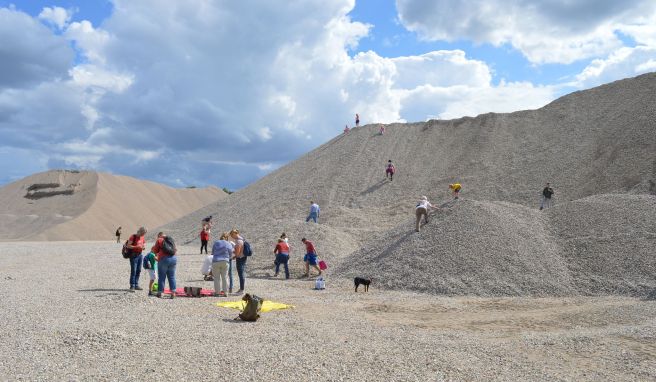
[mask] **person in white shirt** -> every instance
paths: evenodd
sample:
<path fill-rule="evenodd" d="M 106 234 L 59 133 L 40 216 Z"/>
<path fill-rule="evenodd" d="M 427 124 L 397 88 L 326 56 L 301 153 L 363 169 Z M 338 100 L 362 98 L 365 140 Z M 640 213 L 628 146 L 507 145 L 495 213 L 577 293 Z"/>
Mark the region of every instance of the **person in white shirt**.
<path fill-rule="evenodd" d="M 313 201 L 311 201 L 310 212 L 307 218 L 306 217 L 306 222 L 308 222 L 312 219 L 316 224 L 320 213 L 320 208 L 318 204 Z"/>
<path fill-rule="evenodd" d="M 420 232 L 420 222 L 423 215 L 425 223 L 426 225 L 428 222 L 428 213 L 429 209 L 437 209 L 437 206 L 432 206 L 428 200 L 426 196 L 422 196 L 420 201 L 416 204 L 416 232 Z"/>

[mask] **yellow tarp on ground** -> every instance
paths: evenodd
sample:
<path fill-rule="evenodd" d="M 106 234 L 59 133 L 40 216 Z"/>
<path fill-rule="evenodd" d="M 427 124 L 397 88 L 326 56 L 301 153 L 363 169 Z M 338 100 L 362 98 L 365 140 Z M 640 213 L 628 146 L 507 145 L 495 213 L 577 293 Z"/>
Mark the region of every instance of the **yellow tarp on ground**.
<path fill-rule="evenodd" d="M 263 303 L 261 310 L 262 313 L 269 312 L 269 311 L 285 309 L 293 308 L 295 306 L 266 300 Z M 238 300 L 240 301 L 235 301 L 219 302 L 214 305 L 221 307 L 231 308 L 243 311 L 246 304 L 246 302 L 242 300 Z"/>

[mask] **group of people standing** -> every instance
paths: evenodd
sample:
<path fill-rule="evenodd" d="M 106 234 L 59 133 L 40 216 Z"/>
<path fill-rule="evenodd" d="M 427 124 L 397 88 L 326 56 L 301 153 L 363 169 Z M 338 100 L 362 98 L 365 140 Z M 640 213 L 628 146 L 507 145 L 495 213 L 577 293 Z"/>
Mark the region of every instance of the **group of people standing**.
<path fill-rule="evenodd" d="M 128 258 L 130 262 L 130 291 L 134 292 L 140 290 L 144 290 L 139 285 L 140 276 L 142 267 L 146 268 L 149 272 L 150 279 L 148 293 L 161 298 L 165 288 L 166 279 L 168 281 L 171 294 L 171 298 L 175 298 L 176 282 L 177 255 L 165 252 L 163 242 L 167 236 L 162 232 L 158 233 L 155 243 L 145 258 L 142 254 L 146 246 L 145 236 L 147 232 L 146 228 L 140 227 L 137 232 L 129 237 L 125 245 L 126 249 L 129 251 Z M 157 292 L 153 292 L 153 286 L 156 279 L 157 275 L 158 287 Z"/>

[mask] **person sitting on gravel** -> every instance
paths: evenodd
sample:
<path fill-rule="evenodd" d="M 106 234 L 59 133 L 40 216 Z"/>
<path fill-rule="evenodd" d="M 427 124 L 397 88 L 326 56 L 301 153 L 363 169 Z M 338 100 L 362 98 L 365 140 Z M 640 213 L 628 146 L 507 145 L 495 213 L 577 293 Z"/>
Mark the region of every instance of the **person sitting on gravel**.
<path fill-rule="evenodd" d="M 139 281 L 143 258 L 141 254 L 145 246 L 145 235 L 147 231 L 144 227 L 140 227 L 136 233 L 130 236 L 127 242 L 127 247 L 130 252 L 130 291 L 134 292 L 136 290 L 143 290 L 139 285 Z"/>
<path fill-rule="evenodd" d="M 542 199 L 541 204 L 539 209 L 542 210 L 546 208 L 550 208 L 552 204 L 552 197 L 554 193 L 553 189 L 550 185 L 550 183 L 546 183 L 545 187 L 542 192 Z"/>
<path fill-rule="evenodd" d="M 449 184 L 449 189 L 451 190 L 454 197 L 454 200 L 456 200 L 459 198 L 459 194 L 462 188 L 461 184 L 459 183 L 452 183 L 454 184 Z"/>
<path fill-rule="evenodd" d="M 169 288 L 171 292 L 171 299 L 175 298 L 176 290 L 176 281 L 175 276 L 177 264 L 177 256 L 167 254 L 163 248 L 163 242 L 166 236 L 163 232 L 159 232 L 154 246 L 152 247 L 151 252 L 157 254 L 158 268 L 158 291 L 156 295 L 160 299 L 165 288 L 165 283 L 168 278 Z"/>
<path fill-rule="evenodd" d="M 422 196 L 420 201 L 416 204 L 416 232 L 420 232 L 420 224 L 422 216 L 424 217 L 425 224 L 429 223 L 428 222 L 428 213 L 429 209 L 437 209 L 438 207 L 431 205 L 426 196 Z"/>
<path fill-rule="evenodd" d="M 218 240 L 214 242 L 213 246 L 211 259 L 212 263 L 212 272 L 214 276 L 214 286 L 215 296 L 220 297 L 225 297 L 228 286 L 228 265 L 233 257 L 234 249 L 233 243 L 228 240 L 229 236 L 228 233 L 223 233 Z"/>
<path fill-rule="evenodd" d="M 347 126 L 349 125 L 345 125 L 344 132 L 344 134 L 348 134 L 350 130 L 351 129 Z"/>
<path fill-rule="evenodd" d="M 281 264 L 284 265 L 285 274 L 285 278 L 289 279 L 290 277 L 288 264 L 290 251 L 289 245 L 285 241 L 283 238 L 279 239 L 275 248 L 273 252 L 275 256 L 275 262 L 274 260 L 275 268 L 275 273 L 274 277 L 277 277 L 279 273 L 279 268 Z"/>
<path fill-rule="evenodd" d="M 201 273 L 203 276 L 203 280 L 206 281 L 213 281 L 212 261 L 212 257 L 213 258 L 211 254 L 207 255 L 206 255 L 201 268 Z"/>
<path fill-rule="evenodd" d="M 313 243 L 305 238 L 302 238 L 302 242 L 306 245 L 306 253 L 304 257 L 305 268 L 305 272 L 304 277 L 310 277 L 310 266 L 314 267 L 318 272 L 319 277 L 322 273 L 322 272 L 319 266 L 318 255 Z"/>
<path fill-rule="evenodd" d="M 311 218 L 316 224 L 320 213 L 320 208 L 318 204 L 313 201 L 310 201 L 311 206 L 310 207 L 310 212 L 307 218 L 306 219 L 306 223 L 307 221 L 308 223 Z"/>

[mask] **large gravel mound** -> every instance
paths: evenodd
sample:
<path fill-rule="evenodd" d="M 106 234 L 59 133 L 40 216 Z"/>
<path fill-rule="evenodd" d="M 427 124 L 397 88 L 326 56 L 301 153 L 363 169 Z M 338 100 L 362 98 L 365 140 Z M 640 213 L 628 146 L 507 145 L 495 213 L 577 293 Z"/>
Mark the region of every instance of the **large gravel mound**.
<path fill-rule="evenodd" d="M 464 200 L 451 204 L 432 214 L 431 221 L 416 234 L 412 221 L 408 221 L 385 234 L 381 235 L 343 262 L 337 271 L 340 276 L 349 277 L 359 276 L 372 277 L 377 285 L 395 289 L 407 289 L 439 294 L 491 296 L 539 296 L 621 294 L 645 296 L 656 286 L 656 259 L 653 255 L 656 221 L 656 197 L 617 194 L 596 196 L 564 204 L 542 212 L 504 202 L 484 202 Z"/>

